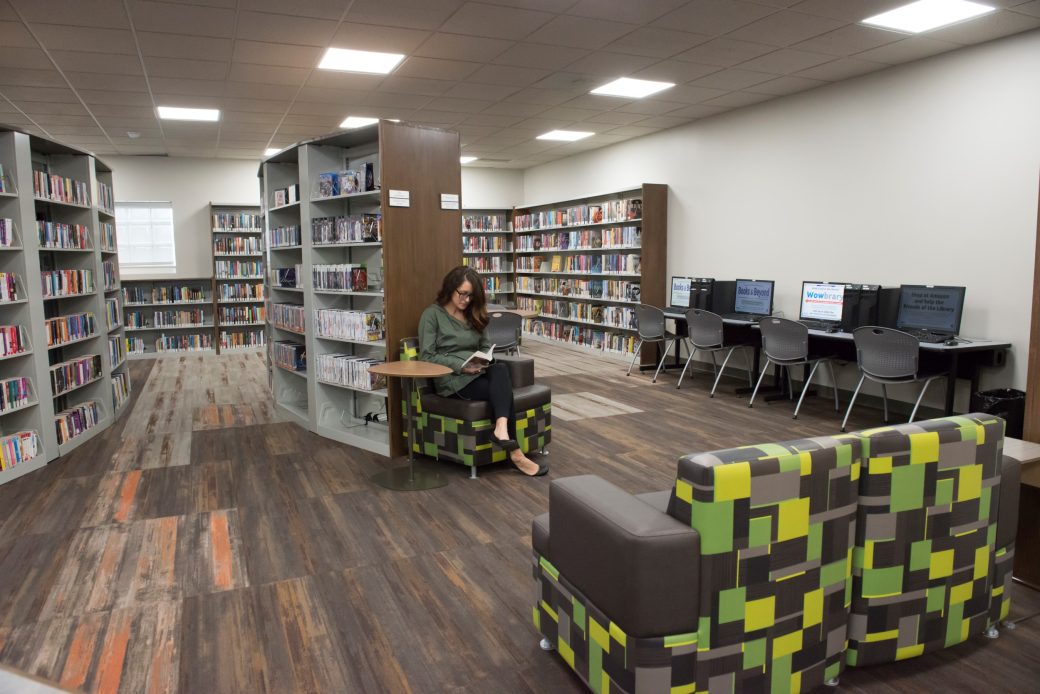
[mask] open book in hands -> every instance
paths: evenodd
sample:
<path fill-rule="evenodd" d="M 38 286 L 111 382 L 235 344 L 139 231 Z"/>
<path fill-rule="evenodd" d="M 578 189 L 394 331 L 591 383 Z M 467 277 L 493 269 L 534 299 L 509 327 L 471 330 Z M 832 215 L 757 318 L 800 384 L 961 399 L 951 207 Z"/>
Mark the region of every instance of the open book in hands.
<path fill-rule="evenodd" d="M 486 367 L 493 359 L 493 354 L 496 344 L 492 344 L 487 350 L 487 352 L 476 351 L 467 358 L 460 367 L 460 371 L 470 365 L 475 366 Z"/>

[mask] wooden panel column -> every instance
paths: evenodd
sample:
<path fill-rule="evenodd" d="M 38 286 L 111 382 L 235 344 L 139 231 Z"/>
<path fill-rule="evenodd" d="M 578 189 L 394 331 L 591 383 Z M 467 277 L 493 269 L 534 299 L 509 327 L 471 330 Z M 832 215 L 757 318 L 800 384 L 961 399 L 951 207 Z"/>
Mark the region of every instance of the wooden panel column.
<path fill-rule="evenodd" d="M 1032 298 L 1032 311 L 1028 359 L 1024 431 L 1024 440 L 1040 443 L 1040 194 L 1038 194 L 1038 212 L 1036 241 L 1034 249 L 1034 280 Z"/>

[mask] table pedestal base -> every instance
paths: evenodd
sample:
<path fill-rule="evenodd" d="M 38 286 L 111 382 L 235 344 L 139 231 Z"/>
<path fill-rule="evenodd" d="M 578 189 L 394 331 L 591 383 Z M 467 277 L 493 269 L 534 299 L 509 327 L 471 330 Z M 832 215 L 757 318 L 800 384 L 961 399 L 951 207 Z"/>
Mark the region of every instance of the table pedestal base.
<path fill-rule="evenodd" d="M 401 491 L 413 491 L 433 489 L 448 485 L 448 480 L 439 470 L 430 465 L 414 460 L 409 463 L 407 457 L 404 461 L 408 464 L 381 471 L 370 478 L 374 482 L 386 488 Z"/>

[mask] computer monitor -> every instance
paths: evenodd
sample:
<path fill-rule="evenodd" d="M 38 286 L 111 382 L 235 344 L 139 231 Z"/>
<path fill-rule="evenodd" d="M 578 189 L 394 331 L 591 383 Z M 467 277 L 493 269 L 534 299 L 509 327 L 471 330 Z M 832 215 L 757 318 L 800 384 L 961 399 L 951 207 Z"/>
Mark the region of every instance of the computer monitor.
<path fill-rule="evenodd" d="M 690 299 L 692 280 L 690 277 L 671 276 L 671 286 L 669 306 L 673 307 L 686 308 L 690 307 Z"/>
<path fill-rule="evenodd" d="M 901 285 L 899 295 L 899 304 L 896 325 L 899 329 L 917 329 L 940 333 L 955 335 L 959 332 L 962 315 L 965 287 L 947 286 Z"/>
<path fill-rule="evenodd" d="M 740 313 L 767 315 L 772 314 L 774 280 L 737 279 L 735 286 L 734 311 Z"/>
<path fill-rule="evenodd" d="M 844 297 L 846 288 L 844 284 L 803 281 L 799 319 L 825 321 L 829 323 L 840 324 L 843 314 Z"/>

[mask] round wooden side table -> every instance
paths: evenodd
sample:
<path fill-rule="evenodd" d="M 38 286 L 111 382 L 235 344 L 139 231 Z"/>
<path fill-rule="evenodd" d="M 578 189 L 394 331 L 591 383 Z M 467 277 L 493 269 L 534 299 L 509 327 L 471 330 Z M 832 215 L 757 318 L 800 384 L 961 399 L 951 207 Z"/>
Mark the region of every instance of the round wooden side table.
<path fill-rule="evenodd" d="M 416 360 L 387 362 L 369 366 L 369 372 L 392 378 L 399 378 L 402 382 L 402 391 L 406 393 L 408 438 L 408 465 L 391 468 L 373 475 L 370 479 L 384 487 L 395 490 L 410 491 L 432 489 L 447 485 L 447 481 L 437 469 L 416 468 L 413 450 L 415 440 L 414 421 L 414 409 L 412 397 L 413 378 L 430 378 L 452 374 L 452 368 L 430 362 Z"/>

